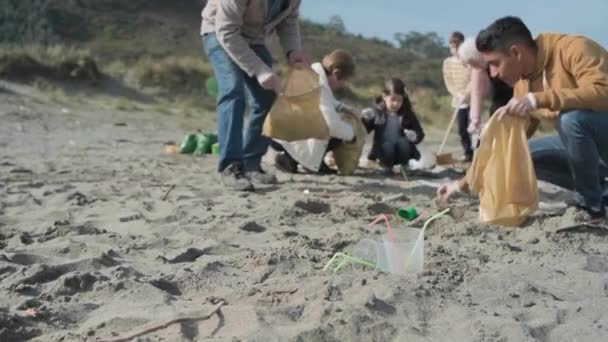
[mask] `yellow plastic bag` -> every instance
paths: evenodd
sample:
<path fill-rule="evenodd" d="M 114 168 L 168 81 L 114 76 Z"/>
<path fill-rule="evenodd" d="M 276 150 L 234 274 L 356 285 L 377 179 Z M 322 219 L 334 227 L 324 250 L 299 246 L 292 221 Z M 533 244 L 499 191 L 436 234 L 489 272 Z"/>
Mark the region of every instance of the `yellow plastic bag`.
<path fill-rule="evenodd" d="M 347 114 L 342 114 L 343 119 L 352 126 L 355 133 L 356 140 L 352 143 L 344 142 L 339 145 L 333 152 L 334 159 L 340 175 L 352 175 L 359 165 L 359 160 L 366 142 L 367 132 L 363 124 L 359 118 L 353 115 Z"/>
<path fill-rule="evenodd" d="M 527 121 L 519 118 L 508 116 L 499 121 L 498 116 L 494 115 L 487 124 L 482 133 L 481 142 L 467 176 L 467 180 L 471 191 L 478 194 L 480 198 L 480 204 L 479 213 L 481 222 L 485 223 L 512 226 L 520 226 L 538 207 L 538 194 L 537 181 L 526 137 Z"/>
<path fill-rule="evenodd" d="M 311 138 L 322 139 L 329 139 L 329 130 L 320 109 L 320 93 L 319 76 L 310 68 L 289 69 L 282 88 L 282 92 L 277 98 L 264 122 L 262 134 L 268 137 L 289 142 Z"/>

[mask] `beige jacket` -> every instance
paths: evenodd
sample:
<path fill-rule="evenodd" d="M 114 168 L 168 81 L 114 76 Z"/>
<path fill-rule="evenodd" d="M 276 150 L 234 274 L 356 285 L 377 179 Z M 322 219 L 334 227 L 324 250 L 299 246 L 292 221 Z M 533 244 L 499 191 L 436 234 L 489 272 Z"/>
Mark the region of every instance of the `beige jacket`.
<path fill-rule="evenodd" d="M 515 84 L 514 91 L 514 96 L 523 96 L 531 91 L 536 100 L 538 110 L 533 113 L 533 117 L 540 119 L 556 119 L 561 111 L 576 109 L 585 109 L 600 112 L 608 112 L 608 52 L 599 44 L 583 36 L 568 35 L 555 33 L 541 33 L 536 39 L 538 49 L 536 69 L 533 74 L 522 79 Z"/>
<path fill-rule="evenodd" d="M 283 48 L 285 52 L 301 49 L 301 41 L 298 14 L 301 0 L 286 0 L 286 8 L 270 21 L 267 17 L 268 9 L 268 0 L 209 0 L 202 13 L 201 35 L 208 33 L 215 33 L 221 45 L 236 64 L 250 76 L 254 76 L 271 72 L 270 68 L 260 59 L 250 47 L 250 45 L 264 45 L 266 39 L 276 30 Z"/>
<path fill-rule="evenodd" d="M 469 106 L 471 94 L 471 68 L 456 57 L 451 56 L 444 60 L 442 70 L 445 85 L 452 97 L 452 108 L 465 108 Z"/>

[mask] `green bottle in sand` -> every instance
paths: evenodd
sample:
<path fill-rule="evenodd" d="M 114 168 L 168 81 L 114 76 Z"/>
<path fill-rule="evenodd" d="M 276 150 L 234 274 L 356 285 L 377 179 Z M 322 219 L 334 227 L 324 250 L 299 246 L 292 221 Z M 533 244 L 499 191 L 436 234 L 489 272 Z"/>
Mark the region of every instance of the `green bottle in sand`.
<path fill-rule="evenodd" d="M 179 151 L 180 153 L 184 154 L 188 154 L 193 153 L 197 146 L 197 138 L 195 134 L 189 134 L 184 137 L 184 138 L 180 146 Z"/>
<path fill-rule="evenodd" d="M 216 143 L 217 143 L 217 135 L 209 133 L 204 133 L 206 134 L 198 134 L 197 137 L 197 143 L 196 148 L 194 152 L 196 155 L 200 155 L 212 153 L 212 145 Z"/>
<path fill-rule="evenodd" d="M 214 155 L 219 155 L 219 143 L 216 143 L 212 145 L 211 149 L 211 153 Z"/>

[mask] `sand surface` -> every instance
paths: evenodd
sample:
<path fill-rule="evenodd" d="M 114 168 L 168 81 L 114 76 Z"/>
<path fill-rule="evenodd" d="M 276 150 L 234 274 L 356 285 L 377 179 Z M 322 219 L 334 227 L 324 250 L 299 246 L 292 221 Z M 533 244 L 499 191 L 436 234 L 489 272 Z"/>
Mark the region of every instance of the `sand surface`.
<path fill-rule="evenodd" d="M 388 214 L 396 231 L 407 226 L 421 227 L 425 219 L 436 213 L 433 185 L 457 174 L 445 171 L 411 176 L 407 183 L 399 177 L 383 178 L 377 170 L 362 170 L 352 177 L 277 174 L 281 184 L 249 193 L 226 192 L 215 173 L 215 158 L 168 154 L 163 151 L 165 141 L 179 141 L 188 128 L 200 128 L 204 119 L 144 111 L 120 112 L 99 101 L 90 104 L 54 105 L 24 88 L 14 86 L 12 92 L 0 92 L 0 333 L 0 341 L 96 341 L 123 336 L 146 325 L 188 314 L 204 315 L 221 302 L 226 304 L 208 320 L 179 323 L 141 337 L 140 341 L 607 341 L 608 333 L 608 232 L 595 229 L 558 230 L 575 222 L 575 210 L 555 210 L 568 192 L 542 184 L 543 209 L 522 229 L 478 225 L 476 199 L 462 196 L 453 202 L 451 213 L 432 223 L 426 233 L 424 270 L 421 274 L 388 275 L 366 267 L 346 266 L 337 273 L 321 270 L 335 252 L 349 251 L 363 238 L 380 239 L 385 230 L 382 225 L 367 227 L 379 214 Z M 410 224 L 393 216 L 396 207 L 415 205 L 422 216 Z M 382 198 L 401 193 L 406 197 L 383 203 Z"/>

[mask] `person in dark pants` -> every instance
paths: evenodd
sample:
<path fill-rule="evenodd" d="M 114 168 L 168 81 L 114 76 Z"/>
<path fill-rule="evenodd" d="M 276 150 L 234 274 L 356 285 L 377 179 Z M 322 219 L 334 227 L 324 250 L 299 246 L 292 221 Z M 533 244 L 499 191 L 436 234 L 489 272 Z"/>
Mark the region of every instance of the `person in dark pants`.
<path fill-rule="evenodd" d="M 507 104 L 513 95 L 513 88 L 497 77 L 491 77 L 488 65 L 486 64 L 476 46 L 476 42 L 474 37 L 468 37 L 459 47 L 457 52 L 461 61 L 471 67 L 471 89 L 468 133 L 472 134 L 473 145 L 477 148 L 479 145 L 479 138 L 482 125 L 481 114 L 483 107 L 484 101 L 488 96 L 490 100 L 489 117 L 499 108 Z"/>
<path fill-rule="evenodd" d="M 458 133 L 460 137 L 460 141 L 464 152 L 464 161 L 468 162 L 472 161 L 473 155 L 473 143 L 471 135 L 468 131 L 469 123 L 469 110 L 470 112 L 469 106 L 465 108 L 459 108 L 456 113 L 457 117 L 457 121 Z"/>
<path fill-rule="evenodd" d="M 497 77 L 491 77 L 488 65 L 483 59 L 480 52 L 477 49 L 474 37 L 469 37 L 458 47 L 458 55 L 461 61 L 471 67 L 471 88 L 470 101 L 469 124 L 468 131 L 469 133 L 478 135 L 481 129 L 481 115 L 484 99 L 490 98 L 489 117 L 499 108 L 507 104 L 513 95 L 513 88 Z"/>
<path fill-rule="evenodd" d="M 450 38 L 449 44 L 451 56 L 444 60 L 442 71 L 445 85 L 448 91 L 452 96 L 452 106 L 456 112 L 458 131 L 463 149 L 465 161 L 471 161 L 473 156 L 473 149 L 471 136 L 468 131 L 469 123 L 469 114 L 471 87 L 471 68 L 460 59 L 458 55 L 458 50 L 460 46 L 464 41 L 464 35 L 459 32 L 453 32 Z"/>
<path fill-rule="evenodd" d="M 405 88 L 404 82 L 399 79 L 391 79 L 386 82 L 382 95 L 377 100 L 375 105 L 364 110 L 362 120 L 368 132 L 374 131 L 374 140 L 368 159 L 378 159 L 386 174 L 391 176 L 394 165 L 406 165 L 410 159 L 420 159 L 420 154 L 416 146 L 424 139 L 424 132 L 413 110 L 411 102 Z"/>

